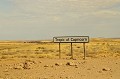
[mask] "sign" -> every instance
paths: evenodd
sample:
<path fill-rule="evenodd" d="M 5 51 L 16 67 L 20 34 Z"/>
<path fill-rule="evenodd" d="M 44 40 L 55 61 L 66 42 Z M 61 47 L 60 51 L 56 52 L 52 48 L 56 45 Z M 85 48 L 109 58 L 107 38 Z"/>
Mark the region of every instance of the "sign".
<path fill-rule="evenodd" d="M 89 43 L 89 36 L 64 36 L 60 37 L 53 37 L 53 42 L 56 43 Z"/>
<path fill-rule="evenodd" d="M 73 60 L 73 54 L 72 43 L 83 43 L 84 53 L 84 60 L 86 56 L 85 43 L 89 43 L 89 36 L 62 36 L 60 37 L 53 37 L 53 42 L 55 43 L 59 43 L 59 58 L 61 58 L 61 43 L 71 43 L 71 57 Z"/>

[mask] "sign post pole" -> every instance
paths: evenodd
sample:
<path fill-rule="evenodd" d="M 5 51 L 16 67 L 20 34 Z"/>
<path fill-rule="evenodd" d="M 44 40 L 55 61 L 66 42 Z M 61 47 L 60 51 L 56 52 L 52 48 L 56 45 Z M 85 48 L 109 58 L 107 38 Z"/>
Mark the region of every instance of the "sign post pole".
<path fill-rule="evenodd" d="M 84 53 L 84 61 L 86 57 L 85 45 L 85 43 L 83 43 Z"/>
<path fill-rule="evenodd" d="M 71 45 L 71 59 L 73 59 L 73 53 L 72 42 Z"/>
<path fill-rule="evenodd" d="M 61 59 L 61 51 L 60 42 L 59 45 L 59 59 Z"/>

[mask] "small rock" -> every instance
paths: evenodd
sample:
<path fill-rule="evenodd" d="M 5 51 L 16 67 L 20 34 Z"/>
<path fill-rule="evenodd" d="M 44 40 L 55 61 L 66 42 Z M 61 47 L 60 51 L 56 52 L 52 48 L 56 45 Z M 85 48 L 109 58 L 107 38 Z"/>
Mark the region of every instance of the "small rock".
<path fill-rule="evenodd" d="M 75 58 L 73 58 L 73 60 L 78 60 Z"/>
<path fill-rule="evenodd" d="M 106 68 L 101 69 L 104 71 L 110 71 L 112 69 Z"/>
<path fill-rule="evenodd" d="M 11 74 L 7 73 L 5 75 L 7 76 Z"/>
<path fill-rule="evenodd" d="M 4 72 L 8 72 L 8 69 L 5 69 Z"/>
<path fill-rule="evenodd" d="M 14 69 L 20 69 L 18 70 L 23 69 L 24 65 L 23 63 L 17 63 L 19 64 L 14 64 L 13 70 Z M 11 67 L 8 68 L 13 69 Z"/>
<path fill-rule="evenodd" d="M 43 66 L 46 67 L 50 67 L 47 65 Z"/>
<path fill-rule="evenodd" d="M 77 73 L 80 74 L 80 72 Z"/>
<path fill-rule="evenodd" d="M 66 79 L 69 79 L 69 77 L 66 77 Z"/>
<path fill-rule="evenodd" d="M 85 64 L 87 62 L 85 61 L 83 62 L 81 62 L 81 64 Z"/>
<path fill-rule="evenodd" d="M 67 62 L 67 64 L 65 65 L 72 66 L 77 66 L 75 63 L 71 62 Z"/>
<path fill-rule="evenodd" d="M 9 69 L 13 69 L 13 67 L 9 67 Z"/>
<path fill-rule="evenodd" d="M 76 68 L 78 68 L 77 64 L 75 67 Z"/>
<path fill-rule="evenodd" d="M 54 66 L 53 65 L 49 66 L 53 68 Z"/>
<path fill-rule="evenodd" d="M 63 64 L 61 63 L 55 63 L 56 66 L 61 66 Z"/>
<path fill-rule="evenodd" d="M 30 67 L 28 66 L 30 66 L 28 62 L 24 62 L 26 63 L 23 63 L 23 68 L 26 69 L 30 69 Z"/>
<path fill-rule="evenodd" d="M 46 77 L 42 78 L 45 79 L 49 79 Z"/>
<path fill-rule="evenodd" d="M 23 67 L 25 65 L 22 63 L 20 63 L 17 65 Z"/>
<path fill-rule="evenodd" d="M 102 71 L 98 71 L 98 73 L 102 73 Z"/>
<path fill-rule="evenodd" d="M 87 70 L 91 70 L 89 67 Z"/>
<path fill-rule="evenodd" d="M 40 60 L 39 63 L 42 63 Z"/>
<path fill-rule="evenodd" d="M 61 75 L 60 78 L 62 78 Z"/>
<path fill-rule="evenodd" d="M 37 62 L 33 60 L 26 60 L 25 62 L 29 63 L 30 64 L 37 64 Z"/>
<path fill-rule="evenodd" d="M 93 68 L 96 68 L 94 65 Z"/>
<path fill-rule="evenodd" d="M 21 66 L 15 66 L 14 69 L 19 69 L 20 70 L 24 68 Z"/>
<path fill-rule="evenodd" d="M 53 75 L 50 77 L 55 77 Z"/>

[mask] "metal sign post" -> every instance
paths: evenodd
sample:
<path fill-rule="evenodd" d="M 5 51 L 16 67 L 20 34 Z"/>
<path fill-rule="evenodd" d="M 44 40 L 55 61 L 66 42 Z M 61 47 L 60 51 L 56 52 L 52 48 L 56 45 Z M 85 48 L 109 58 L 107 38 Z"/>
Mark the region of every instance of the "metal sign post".
<path fill-rule="evenodd" d="M 71 43 L 71 57 L 73 60 L 73 52 L 72 43 L 83 43 L 83 46 L 84 50 L 83 48 L 84 52 L 84 60 L 86 56 L 86 54 L 85 43 L 89 43 L 89 36 L 64 36 L 60 37 L 53 37 L 53 42 L 55 43 L 59 43 L 59 58 L 61 58 L 61 48 L 60 44 L 63 43 Z"/>
<path fill-rule="evenodd" d="M 73 59 L 73 53 L 72 42 L 71 45 L 71 59 Z"/>
<path fill-rule="evenodd" d="M 83 43 L 84 55 L 84 60 L 86 57 L 86 52 L 85 47 L 85 43 Z"/>
<path fill-rule="evenodd" d="M 59 45 L 59 58 L 61 58 L 61 51 L 60 42 Z"/>

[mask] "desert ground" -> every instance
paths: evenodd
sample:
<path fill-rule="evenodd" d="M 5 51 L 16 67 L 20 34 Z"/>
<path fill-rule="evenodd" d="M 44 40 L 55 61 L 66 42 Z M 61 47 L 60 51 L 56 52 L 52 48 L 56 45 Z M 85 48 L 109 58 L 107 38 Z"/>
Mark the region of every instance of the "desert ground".
<path fill-rule="evenodd" d="M 69 43 L 65 43 L 61 44 L 61 59 L 59 59 L 59 45 L 58 43 L 54 43 L 51 41 L 7 41 L 9 40 L 0 41 L 0 79 L 120 79 L 120 39 L 118 38 L 115 39 L 111 38 L 92 38 L 89 43 L 86 43 L 86 55 L 87 55 L 85 60 L 82 58 L 84 57 L 83 50 L 83 44 L 81 43 L 77 43 L 73 44 L 73 47 L 74 59 L 71 59 L 70 46 L 70 44 Z"/>

